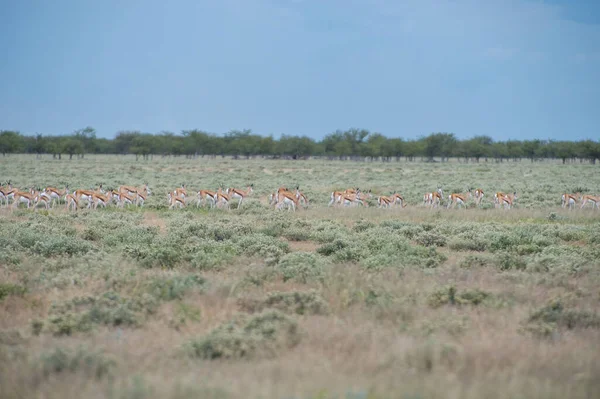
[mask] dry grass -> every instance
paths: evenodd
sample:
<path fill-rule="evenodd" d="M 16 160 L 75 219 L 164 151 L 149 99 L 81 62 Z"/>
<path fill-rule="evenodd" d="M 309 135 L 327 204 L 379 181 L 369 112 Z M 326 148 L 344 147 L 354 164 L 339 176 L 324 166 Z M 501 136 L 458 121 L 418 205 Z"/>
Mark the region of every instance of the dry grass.
<path fill-rule="evenodd" d="M 525 226 L 540 237 L 534 253 L 522 256 L 525 267 L 502 269 L 491 261 L 517 247 L 496 251 L 453 250 L 449 245 L 419 252 L 424 264 L 393 264 L 379 269 L 366 267 L 361 252 L 353 262 L 319 254 L 323 270 L 317 277 L 284 280 L 277 263 L 280 255 L 237 252 L 223 264 L 195 266 L 192 260 L 177 260 L 160 267 L 142 263 L 133 257 L 138 241 L 126 244 L 90 237 L 93 249 L 83 255 L 56 254 L 45 258 L 29 248 L 19 253 L 17 259 L 0 257 L 0 283 L 27 289 L 0 298 L 0 397 L 5 398 L 334 398 L 600 398 L 599 328 L 594 317 L 600 314 L 600 271 L 594 257 L 600 254 L 600 243 L 590 239 L 600 223 L 600 212 L 563 210 L 555 206 L 540 206 L 526 194 L 517 209 L 429 210 L 418 205 L 419 181 L 431 173 L 429 164 L 367 165 L 323 163 L 272 162 L 266 167 L 257 161 L 201 160 L 190 162 L 157 159 L 152 163 L 123 162 L 122 168 L 90 158 L 90 164 L 62 163 L 72 175 L 88 173 L 90 166 L 116 183 L 135 175 L 141 182 L 147 176 L 156 176 L 156 195 L 144 210 L 79 211 L 76 217 L 59 208 L 48 214 L 0 209 L 6 232 L 13 225 L 62 237 L 59 232 L 72 229 L 71 238 L 85 242 L 87 229 L 108 225 L 103 234 L 111 235 L 116 223 L 152 227 L 156 238 L 148 245 L 146 236 L 132 228 L 114 234 L 140 234 L 141 248 L 153 246 L 152 256 L 168 256 L 167 247 L 176 242 L 192 243 L 184 249 L 192 251 L 208 239 L 197 232 L 188 234 L 183 227 L 208 226 L 215 229 L 214 247 L 240 244 L 222 233 L 238 224 L 247 230 L 235 230 L 240 239 L 257 236 L 266 247 L 276 240 L 286 243 L 292 255 L 313 254 L 329 240 L 315 236 L 318 227 L 329 228 L 356 251 L 366 251 L 358 244 L 391 231 L 382 229 L 369 236 L 368 228 L 391 220 L 437 231 L 509 232 Z M 207 337 L 216 329 L 241 315 L 252 317 L 243 304 L 266 299 L 272 293 L 314 292 L 328 306 L 326 314 L 286 314 L 297 322 L 301 340 L 294 346 L 278 347 L 274 354 L 260 353 L 250 357 L 211 360 L 190 356 L 189 342 Z M 48 331 L 35 331 L 34 322 L 51 316 L 52 303 L 65 303 L 86 296 L 98 297 L 110 292 L 128 298 L 147 294 L 148 284 L 191 276 L 206 278 L 206 287 L 184 291 L 158 302 L 152 314 L 137 326 L 95 323 L 89 331 L 57 336 Z M 318 199 L 308 211 L 274 213 L 249 202 L 251 212 L 192 210 L 169 212 L 161 208 L 162 190 L 198 175 L 213 180 L 194 183 L 199 187 L 210 188 L 224 177 L 209 175 L 219 171 L 239 187 L 258 179 L 253 200 L 262 200 L 268 191 L 280 185 L 299 184 Z M 396 175 L 411 180 L 412 205 L 403 209 L 326 208 L 328 190 L 345 183 L 341 176 L 356 178 L 362 187 L 372 179 L 379 186 L 392 186 Z M 528 184 L 551 180 L 556 165 L 528 165 L 499 165 L 500 173 L 486 165 L 457 165 L 460 171 L 510 187 L 509 180 L 532 176 Z M 572 314 L 569 327 L 529 321 L 531 314 L 557 301 Z M 44 372 L 44 365 L 60 365 L 57 359 L 47 360 L 57 347 L 71 354 L 81 348 L 88 357 L 74 368 Z M 536 227 L 558 228 L 574 235 L 551 244 L 549 235 Z M 88 369 L 106 359 L 113 361 L 110 374 L 97 378 Z M 446 300 L 449 294 L 482 294 L 485 299 L 478 303 Z M 287 226 L 305 226 L 312 234 L 290 241 Z M 13 256 L 13 233 L 0 235 L 1 248 Z M 489 257 L 490 263 L 464 268 L 464 259 L 474 256 Z M 556 265 L 532 267 L 541 255 L 561 261 Z M 443 256 L 439 264 L 425 266 L 428 250 Z M 60 182 L 62 171 L 54 170 L 46 180 Z M 586 165 L 582 186 L 596 172 Z M 415 237 L 408 237 L 406 245 L 422 250 Z M 12 173 L 19 173 L 2 160 L 0 165 Z M 543 253 L 549 245 L 555 252 Z M 368 227 L 354 229 L 359 222 Z M 46 159 L 45 166 L 57 165 Z"/>

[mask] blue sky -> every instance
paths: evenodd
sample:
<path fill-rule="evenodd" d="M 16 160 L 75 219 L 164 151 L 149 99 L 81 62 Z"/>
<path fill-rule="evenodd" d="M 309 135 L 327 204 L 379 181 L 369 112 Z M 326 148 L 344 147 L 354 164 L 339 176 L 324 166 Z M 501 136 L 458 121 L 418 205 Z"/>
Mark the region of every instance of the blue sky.
<path fill-rule="evenodd" d="M 173 131 L 196 128 L 217 133 L 247 128 L 258 134 L 295 134 L 319 138 L 337 129 L 364 128 L 393 137 L 415 138 L 433 132 L 454 132 L 460 139 L 485 134 L 497 140 L 538 138 L 567 139 L 600 139 L 600 2 L 568 0 L 450 0 L 444 1 L 422 0 L 230 0 L 212 1 L 190 0 L 106 0 L 0 1 L 0 49 L 4 58 L 0 64 L 0 129 L 16 129 L 24 133 L 65 134 L 91 124 L 101 137 L 113 137 L 118 130 Z"/>

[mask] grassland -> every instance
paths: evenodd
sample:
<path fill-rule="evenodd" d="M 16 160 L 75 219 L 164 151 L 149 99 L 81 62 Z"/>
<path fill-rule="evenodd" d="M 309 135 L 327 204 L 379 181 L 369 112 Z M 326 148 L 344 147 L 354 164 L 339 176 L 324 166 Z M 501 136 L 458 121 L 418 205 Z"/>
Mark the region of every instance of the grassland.
<path fill-rule="evenodd" d="M 110 156 L 58 161 L 25 156 L 0 157 L 0 178 L 18 187 L 110 187 L 148 183 L 153 193 L 143 208 L 66 211 L 62 206 L 51 211 L 0 208 L 0 397 L 5 398 L 457 398 L 596 398 L 600 396 L 600 211 L 560 209 L 560 195 L 566 191 L 599 192 L 599 166 L 550 163 L 386 163 L 160 158 L 138 163 L 133 157 Z M 166 191 L 185 183 L 193 189 L 254 184 L 255 194 L 242 209 L 228 211 L 191 208 L 168 211 Z M 352 186 L 382 194 L 401 191 L 409 203 L 405 209 L 349 208 L 326 208 L 331 191 Z M 423 193 L 440 185 L 448 192 L 464 190 L 468 185 L 486 190 L 483 209 L 429 210 L 420 206 Z M 311 200 L 311 208 L 295 213 L 268 209 L 266 195 L 281 185 L 299 186 Z M 494 209 L 490 199 L 492 191 L 519 192 L 516 209 Z"/>

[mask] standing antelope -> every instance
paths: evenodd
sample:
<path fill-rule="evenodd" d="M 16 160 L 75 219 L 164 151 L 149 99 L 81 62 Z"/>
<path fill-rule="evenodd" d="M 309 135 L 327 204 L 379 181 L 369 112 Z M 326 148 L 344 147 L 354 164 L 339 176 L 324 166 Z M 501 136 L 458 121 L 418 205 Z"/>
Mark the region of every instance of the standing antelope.
<path fill-rule="evenodd" d="M 197 205 L 197 207 L 201 206 L 201 205 L 204 200 L 204 204 L 210 203 L 210 208 L 214 207 L 216 203 L 217 196 L 216 192 L 214 192 L 207 190 L 199 190 L 197 194 L 198 198 Z"/>
<path fill-rule="evenodd" d="M 402 208 L 406 207 L 407 205 L 402 195 L 398 193 L 394 193 L 391 198 L 392 200 L 392 205 L 400 204 Z"/>
<path fill-rule="evenodd" d="M 599 204 L 600 206 L 600 196 L 584 195 L 582 198 L 582 203 L 580 208 L 582 209 L 585 207 L 586 203 L 591 202 L 592 204 L 592 209 L 597 208 L 595 209 L 600 209 Z"/>
<path fill-rule="evenodd" d="M 53 187 L 48 187 L 43 191 L 48 194 L 51 199 L 51 205 L 53 206 L 55 202 L 60 202 L 61 198 L 65 197 L 68 192 L 68 185 L 67 187 L 66 185 L 64 190 L 58 190 L 57 188 Z"/>
<path fill-rule="evenodd" d="M 227 192 L 228 196 L 229 194 L 230 199 L 239 199 L 238 206 L 238 208 L 240 208 L 242 204 L 244 198 L 247 198 L 252 193 L 253 189 L 253 184 L 252 184 L 248 186 L 246 190 L 243 190 L 234 188 L 230 188 Z"/>
<path fill-rule="evenodd" d="M 20 191 L 16 191 L 14 194 L 14 201 L 12 205 L 14 207 L 18 207 L 18 204 L 22 202 L 26 204 L 28 209 L 29 209 L 32 204 L 34 200 L 34 196 L 30 193 Z"/>
<path fill-rule="evenodd" d="M 183 197 L 175 196 L 172 192 L 168 192 L 168 200 L 170 205 L 168 209 L 172 209 L 176 207 L 182 208 L 185 207 L 185 201 Z"/>
<path fill-rule="evenodd" d="M 393 200 L 389 197 L 385 196 L 379 196 L 377 199 L 378 207 L 381 208 L 388 208 L 392 206 L 392 204 Z"/>
<path fill-rule="evenodd" d="M 97 209 L 98 205 L 102 205 L 105 209 L 107 204 L 109 204 L 112 198 L 112 191 L 109 190 L 106 194 L 94 193 L 92 196 L 93 203 L 94 205 L 94 209 Z"/>
<path fill-rule="evenodd" d="M 577 202 L 577 198 L 581 197 L 581 193 L 571 194 L 566 193 L 561 195 L 561 204 L 562 208 L 568 207 L 570 209 L 574 208 L 573 207 Z"/>
<path fill-rule="evenodd" d="M 176 188 L 173 192 L 176 197 L 182 197 L 185 199 L 187 195 L 187 191 L 186 186 L 185 184 L 182 184 L 180 188 Z"/>
<path fill-rule="evenodd" d="M 466 206 L 466 203 L 471 196 L 471 191 L 469 190 L 465 193 L 454 193 L 450 194 L 448 198 L 449 202 L 448 201 L 447 210 L 451 207 L 461 206 Z"/>
<path fill-rule="evenodd" d="M 40 202 L 44 205 L 46 209 L 50 209 L 50 205 L 52 201 L 51 197 L 46 192 L 42 191 L 43 192 L 37 191 L 34 195 L 34 207 L 36 207 Z"/>
<path fill-rule="evenodd" d="M 305 209 L 308 208 L 309 203 L 308 199 L 304 193 L 300 192 L 299 187 L 298 185 L 296 188 L 296 192 L 295 194 L 299 204 L 303 206 Z"/>
<path fill-rule="evenodd" d="M 494 198 L 495 206 L 498 207 L 506 206 L 507 202 L 508 201 L 504 201 L 504 198 L 508 198 L 510 203 L 510 206 L 512 206 L 514 202 L 518 197 L 517 196 L 517 192 L 506 194 L 502 192 L 497 192 L 494 194 Z"/>
<path fill-rule="evenodd" d="M 484 192 L 481 188 L 477 188 L 474 193 L 475 202 L 477 206 L 479 206 L 484 196 Z"/>
<path fill-rule="evenodd" d="M 298 203 L 299 201 L 297 197 L 295 195 L 288 191 L 283 191 L 278 194 L 277 199 L 276 209 L 281 209 L 285 204 L 288 208 L 288 212 L 290 210 L 290 206 L 294 213 L 297 207 L 298 207 Z"/>
<path fill-rule="evenodd" d="M 73 207 L 76 212 L 78 209 L 78 201 L 77 197 L 73 194 L 71 194 L 67 193 L 65 197 L 66 207 L 68 212 L 71 208 L 71 206 Z"/>
<path fill-rule="evenodd" d="M 228 209 L 230 209 L 230 196 L 226 193 L 223 192 L 221 187 L 220 186 L 216 194 L 217 195 L 217 199 L 216 204 L 218 208 L 221 203 Z"/>
<path fill-rule="evenodd" d="M 425 194 L 424 199 L 425 205 L 429 205 L 432 209 L 437 206 L 442 204 L 443 198 L 443 191 L 442 189 L 438 187 L 437 191 Z"/>

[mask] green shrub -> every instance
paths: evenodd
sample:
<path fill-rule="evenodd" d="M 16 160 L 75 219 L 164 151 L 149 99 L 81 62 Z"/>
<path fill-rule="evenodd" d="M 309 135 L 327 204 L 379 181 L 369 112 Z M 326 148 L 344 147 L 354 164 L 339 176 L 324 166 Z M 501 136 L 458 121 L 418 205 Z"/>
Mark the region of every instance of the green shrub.
<path fill-rule="evenodd" d="M 122 297 L 116 293 L 110 291 L 96 297 L 80 297 L 58 304 L 51 305 L 48 318 L 44 325 L 48 331 L 56 335 L 70 335 L 74 333 L 90 331 L 96 325 L 119 326 L 128 326 L 135 327 L 140 325 L 144 322 L 147 315 L 154 313 L 158 305 L 156 298 L 145 293 L 135 297 L 128 298 Z"/>
<path fill-rule="evenodd" d="M 477 267 L 484 267 L 489 266 L 494 264 L 493 260 L 489 256 L 483 255 L 468 255 L 459 263 L 459 267 L 467 269 Z"/>
<path fill-rule="evenodd" d="M 432 233 L 422 233 L 416 237 L 415 241 L 420 245 L 427 247 L 444 247 L 447 241 L 445 237 L 441 235 Z"/>
<path fill-rule="evenodd" d="M 116 363 L 112 358 L 107 356 L 99 351 L 91 351 L 81 347 L 76 350 L 58 347 L 53 350 L 46 353 L 42 354 L 39 361 L 43 375 L 47 377 L 54 374 L 82 372 L 87 376 L 99 379 L 112 376 Z"/>
<path fill-rule="evenodd" d="M 452 238 L 448 244 L 449 248 L 455 251 L 477 251 L 482 252 L 487 250 L 487 244 L 485 241 L 478 239 Z"/>
<path fill-rule="evenodd" d="M 9 296 L 22 296 L 27 292 L 26 288 L 20 285 L 8 283 L 0 283 L 0 301 Z"/>
<path fill-rule="evenodd" d="M 293 252 L 284 256 L 283 256 L 277 264 L 276 268 L 282 273 L 284 281 L 292 280 L 303 283 L 306 283 L 312 280 L 320 280 L 324 277 L 326 262 L 323 258 L 316 254 L 309 252 Z"/>
<path fill-rule="evenodd" d="M 566 309 L 561 301 L 553 301 L 545 306 L 533 312 L 526 321 L 530 323 L 529 330 L 534 331 L 543 335 L 547 335 L 552 332 L 557 328 L 565 328 L 569 329 L 582 328 L 600 328 L 600 317 L 597 313 L 584 310 L 570 309 Z"/>
<path fill-rule="evenodd" d="M 300 334 L 296 321 L 282 313 L 272 310 L 249 317 L 241 316 L 216 328 L 203 338 L 192 340 L 185 345 L 186 352 L 191 356 L 206 359 L 236 359 L 250 357 L 271 357 L 277 354 L 281 350 L 295 346 L 300 341 Z"/>
<path fill-rule="evenodd" d="M 522 270 L 526 269 L 526 263 L 522 257 L 509 253 L 503 252 L 505 253 L 500 253 L 495 256 L 494 261 L 496 265 L 499 269 L 503 271 L 512 270 Z"/>
<path fill-rule="evenodd" d="M 479 289 L 458 291 L 454 286 L 448 286 L 437 290 L 430 294 L 428 300 L 429 305 L 433 307 L 439 307 L 445 305 L 479 305 L 490 296 L 490 294 Z"/>
<path fill-rule="evenodd" d="M 241 308 L 247 311 L 255 312 L 270 308 L 279 310 L 286 313 L 305 315 L 325 315 L 329 312 L 327 303 L 314 291 L 303 292 L 299 291 L 291 292 L 278 292 L 270 293 L 266 299 L 262 300 L 245 300 L 240 302 Z"/>
<path fill-rule="evenodd" d="M 204 278 L 197 275 L 188 275 L 186 276 L 174 276 L 170 278 L 156 278 L 151 281 L 148 286 L 148 293 L 160 301 L 169 301 L 177 299 L 182 299 L 186 292 L 191 290 L 200 291 L 204 289 L 206 285 L 206 281 Z"/>

